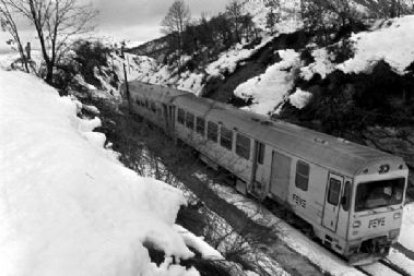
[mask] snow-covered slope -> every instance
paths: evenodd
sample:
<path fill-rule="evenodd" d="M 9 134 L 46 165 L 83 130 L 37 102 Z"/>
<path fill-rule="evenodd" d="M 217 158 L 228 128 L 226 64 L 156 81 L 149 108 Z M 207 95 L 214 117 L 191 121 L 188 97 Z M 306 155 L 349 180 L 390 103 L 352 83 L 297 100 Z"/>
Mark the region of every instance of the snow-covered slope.
<path fill-rule="evenodd" d="M 278 52 L 282 60 L 279 62 L 269 67 L 266 72 L 239 85 L 234 92 L 235 95 L 241 98 L 246 99 L 253 98 L 252 105 L 247 108 L 253 112 L 266 115 L 270 115 L 278 112 L 278 107 L 286 98 L 288 91 L 293 88 L 294 82 L 293 78 L 295 69 L 300 66 L 299 54 L 293 50 L 282 50 Z"/>
<path fill-rule="evenodd" d="M 354 52 L 353 57 L 341 63 L 334 63 L 335 55 L 326 48 L 317 48 L 310 53 L 315 61 L 305 66 L 300 67 L 300 61 L 296 61 L 296 67 L 299 68 L 299 76 L 305 80 L 309 81 L 316 73 L 323 79 L 335 70 L 341 70 L 345 73 L 369 73 L 376 64 L 380 61 L 384 61 L 389 64 L 394 71 L 402 75 L 406 73 L 406 69 L 414 62 L 414 25 L 414 15 L 403 17 L 382 22 L 377 28 L 373 30 L 352 35 L 350 39 L 352 51 Z M 289 70 L 279 70 L 279 73 L 275 72 L 271 73 L 271 68 L 286 68 L 286 62 L 283 58 L 281 61 L 269 67 L 265 74 L 249 80 L 241 84 L 236 88 L 235 93 L 238 96 L 245 97 L 249 96 L 253 98 L 252 111 L 264 114 L 273 114 L 274 109 L 285 100 L 281 95 L 287 95 L 293 91 L 288 91 L 294 86 L 293 73 L 289 74 Z M 264 81 L 267 79 L 272 79 L 272 81 Z M 256 108 L 256 106 L 262 106 L 263 108 Z M 300 108 L 305 107 L 301 103 Z M 268 74 L 272 74 L 271 78 Z M 287 74 L 288 78 L 284 77 Z"/>
<path fill-rule="evenodd" d="M 410 64 L 414 62 L 414 15 L 404 17 L 391 20 L 384 22 L 379 29 L 371 32 L 365 32 L 353 35 L 351 38 L 355 49 L 355 56 L 351 59 L 346 61 L 337 67 L 347 73 L 352 72 L 368 72 L 379 60 L 383 60 L 389 64 L 396 72 L 403 74 L 405 70 Z"/>
<path fill-rule="evenodd" d="M 179 206 L 186 203 L 184 197 L 178 190 L 156 180 L 140 178 L 132 171 L 122 166 L 112 151 L 103 148 L 105 135 L 91 131 L 100 123 L 98 119 L 87 121 L 80 119 L 76 116 L 78 106 L 69 98 L 60 98 L 57 92 L 37 78 L 23 73 L 0 71 L 0 168 L 0 274 L 6 276 L 85 275 L 89 276 L 146 275 L 198 275 L 197 271 L 173 264 L 170 257 L 187 258 L 193 255 L 187 248 L 183 239 L 174 228 L 174 223 Z M 166 253 L 166 261 L 159 267 L 152 263 L 144 244 L 153 246 Z"/>

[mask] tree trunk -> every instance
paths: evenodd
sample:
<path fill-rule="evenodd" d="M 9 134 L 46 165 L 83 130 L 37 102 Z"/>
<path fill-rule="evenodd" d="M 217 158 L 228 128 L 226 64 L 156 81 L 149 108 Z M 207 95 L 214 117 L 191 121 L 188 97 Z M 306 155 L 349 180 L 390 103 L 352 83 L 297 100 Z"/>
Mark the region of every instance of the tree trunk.
<path fill-rule="evenodd" d="M 47 71 L 45 80 L 48 84 L 52 85 L 53 83 L 53 70 L 54 68 L 53 63 L 49 62 L 48 61 L 46 65 Z"/>

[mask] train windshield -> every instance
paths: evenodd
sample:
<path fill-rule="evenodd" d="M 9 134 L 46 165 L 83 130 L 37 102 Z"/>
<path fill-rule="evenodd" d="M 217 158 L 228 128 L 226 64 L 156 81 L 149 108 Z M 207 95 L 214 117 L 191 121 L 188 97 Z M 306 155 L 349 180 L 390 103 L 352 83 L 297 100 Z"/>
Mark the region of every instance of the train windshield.
<path fill-rule="evenodd" d="M 362 211 L 392 205 L 398 204 L 402 203 L 404 187 L 405 179 L 403 178 L 397 178 L 395 179 L 390 179 L 378 181 L 366 182 L 358 184 L 356 195 L 355 206 L 355 212 Z"/>

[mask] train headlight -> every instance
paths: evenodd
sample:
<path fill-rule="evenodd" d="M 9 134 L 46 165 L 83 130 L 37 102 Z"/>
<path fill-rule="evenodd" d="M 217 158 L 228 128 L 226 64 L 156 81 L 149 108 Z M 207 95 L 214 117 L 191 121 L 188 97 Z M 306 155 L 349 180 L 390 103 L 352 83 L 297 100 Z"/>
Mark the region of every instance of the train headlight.
<path fill-rule="evenodd" d="M 396 219 L 402 218 L 401 217 L 401 213 L 399 212 L 397 212 L 393 214 L 393 218 Z"/>
<path fill-rule="evenodd" d="M 361 222 L 359 220 L 355 220 L 357 221 L 354 221 L 352 227 L 355 228 L 359 228 L 361 226 Z"/>
<path fill-rule="evenodd" d="M 392 240 L 397 238 L 400 232 L 400 229 L 393 229 L 395 230 L 391 230 L 389 233 L 389 238 L 392 239 Z"/>

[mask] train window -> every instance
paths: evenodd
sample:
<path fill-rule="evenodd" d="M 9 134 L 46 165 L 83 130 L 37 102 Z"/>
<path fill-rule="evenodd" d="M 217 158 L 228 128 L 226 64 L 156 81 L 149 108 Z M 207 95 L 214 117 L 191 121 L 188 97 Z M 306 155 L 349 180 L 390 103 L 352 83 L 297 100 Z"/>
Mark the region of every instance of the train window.
<path fill-rule="evenodd" d="M 263 143 L 259 142 L 257 142 L 257 161 L 259 164 L 263 164 L 264 160 L 265 149 L 265 145 Z"/>
<path fill-rule="evenodd" d="M 205 120 L 203 118 L 197 117 L 196 120 L 196 129 L 197 133 L 202 134 L 200 135 L 204 136 L 205 128 Z"/>
<path fill-rule="evenodd" d="M 233 132 L 230 130 L 224 127 L 221 127 L 221 137 L 220 142 L 221 146 L 222 146 L 230 150 L 232 150 L 233 138 Z"/>
<path fill-rule="evenodd" d="M 186 118 L 186 124 L 187 128 L 192 129 L 194 129 L 194 120 L 195 116 L 192 113 L 188 112 L 187 111 Z"/>
<path fill-rule="evenodd" d="M 247 137 L 243 135 L 238 133 L 236 137 L 236 154 L 248 160 L 249 160 L 250 156 L 250 139 Z"/>
<path fill-rule="evenodd" d="M 179 108 L 177 114 L 177 120 L 179 123 L 184 125 L 185 119 L 185 111 L 183 109 Z"/>
<path fill-rule="evenodd" d="M 389 179 L 367 182 L 359 183 L 357 187 L 355 198 L 355 210 L 356 212 L 368 210 L 381 207 L 399 204 L 403 201 L 403 194 L 405 182 L 405 178 L 397 178 L 395 179 Z"/>
<path fill-rule="evenodd" d="M 218 134 L 218 128 L 217 124 L 216 124 L 212 122 L 208 122 L 207 135 L 208 139 L 212 141 L 217 142 Z"/>
<path fill-rule="evenodd" d="M 295 183 L 296 187 L 305 191 L 309 190 L 308 189 L 309 175 L 310 168 L 308 164 L 304 162 L 299 160 L 297 163 L 296 168 L 296 172 Z"/>
<path fill-rule="evenodd" d="M 338 180 L 333 178 L 330 178 L 329 190 L 328 195 L 328 203 L 337 206 L 339 203 L 341 188 L 341 181 Z"/>
<path fill-rule="evenodd" d="M 345 184 L 343 196 L 341 202 L 342 207 L 344 211 L 348 211 L 350 206 L 351 194 L 351 182 L 349 181 L 348 180 Z"/>

